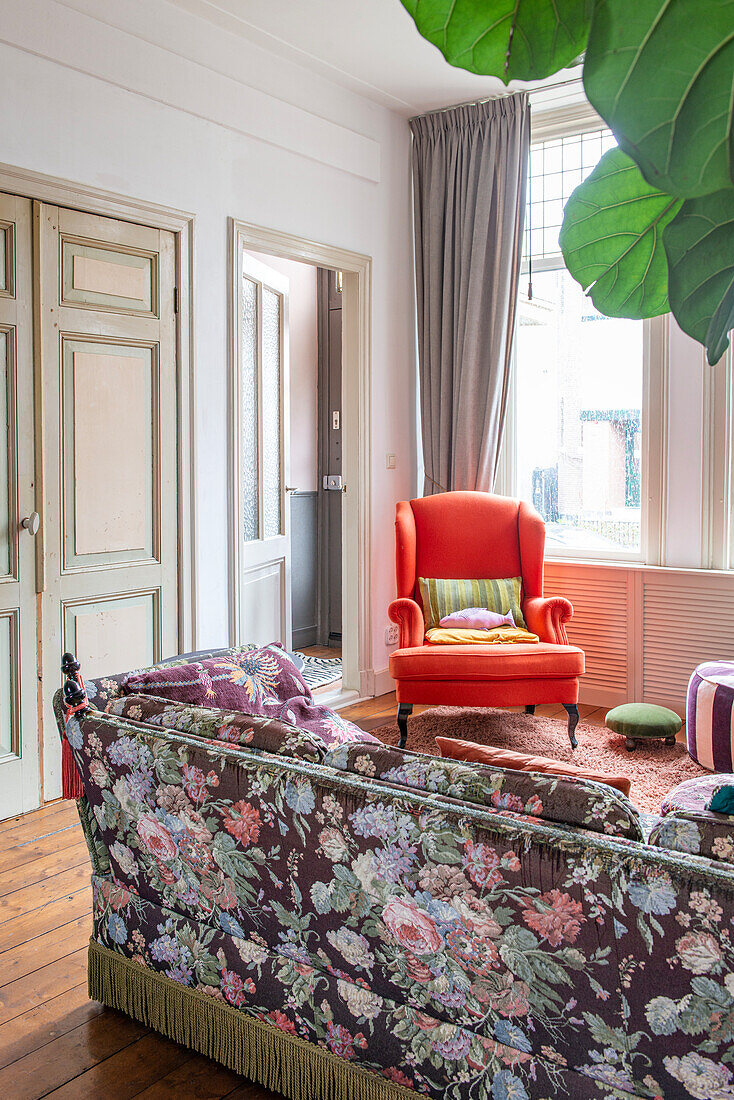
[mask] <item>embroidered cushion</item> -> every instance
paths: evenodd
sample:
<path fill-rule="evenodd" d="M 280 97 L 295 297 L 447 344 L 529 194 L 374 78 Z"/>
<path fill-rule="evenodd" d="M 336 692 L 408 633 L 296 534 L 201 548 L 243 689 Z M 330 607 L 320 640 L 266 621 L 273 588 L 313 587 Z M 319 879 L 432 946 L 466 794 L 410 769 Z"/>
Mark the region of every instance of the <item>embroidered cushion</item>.
<path fill-rule="evenodd" d="M 101 708 L 109 701 L 123 694 L 126 682 L 131 677 L 163 668 L 172 668 L 194 663 L 201 660 L 235 655 L 261 648 L 250 642 L 239 647 L 221 648 L 180 655 L 144 668 L 109 674 L 93 679 L 85 679 L 85 685 L 90 703 Z"/>
<path fill-rule="evenodd" d="M 275 719 L 301 728 L 315 734 L 329 745 L 350 741 L 375 741 L 374 738 L 326 707 L 316 703 L 300 673 L 281 646 L 274 644 L 258 649 L 233 651 L 189 664 L 155 668 L 129 676 L 122 687 L 126 694 L 149 694 L 196 706 L 212 707 Z"/>
<path fill-rule="evenodd" d="M 127 694 L 151 694 L 199 706 L 212 706 L 255 714 L 264 713 L 266 704 L 298 697 L 311 701 L 312 697 L 309 689 L 295 665 L 280 646 L 273 644 L 259 649 L 227 654 L 172 667 L 160 666 L 144 672 L 131 674 L 125 682 L 123 690 Z"/>
<path fill-rule="evenodd" d="M 661 808 L 662 818 L 650 835 L 649 843 L 678 852 L 705 856 L 711 859 L 734 863 L 734 826 L 729 814 L 712 811 L 709 807 L 718 792 L 727 785 L 728 775 L 705 775 L 684 781 L 672 790 L 664 800 Z"/>
<path fill-rule="evenodd" d="M 328 748 L 327 743 L 317 734 L 275 719 L 214 708 L 194 706 L 150 695 L 122 695 L 111 701 L 105 709 L 106 713 L 210 740 L 223 742 L 229 745 L 318 762 L 322 761 Z"/>
<path fill-rule="evenodd" d="M 521 576 L 511 578 L 487 579 L 469 579 L 419 578 L 418 584 L 427 629 L 438 627 L 442 618 L 464 609 L 482 607 L 492 612 L 504 615 L 511 611 L 516 626 L 525 629 L 526 625 L 521 609 Z"/>

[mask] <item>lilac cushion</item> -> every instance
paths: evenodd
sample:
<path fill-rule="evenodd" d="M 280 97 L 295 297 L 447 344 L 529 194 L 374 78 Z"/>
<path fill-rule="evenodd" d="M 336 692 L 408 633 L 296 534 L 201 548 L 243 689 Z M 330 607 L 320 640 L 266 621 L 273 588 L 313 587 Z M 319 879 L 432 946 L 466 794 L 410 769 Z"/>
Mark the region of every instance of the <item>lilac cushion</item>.
<path fill-rule="evenodd" d="M 212 707 L 275 719 L 292 724 L 317 735 L 328 745 L 352 741 L 376 742 L 374 738 L 326 707 L 315 703 L 310 690 L 293 661 L 279 644 L 274 643 L 263 648 L 230 653 L 182 665 L 163 666 L 130 675 L 122 686 L 125 694 L 148 694 L 195 706 Z"/>
<path fill-rule="evenodd" d="M 463 629 L 488 630 L 503 626 L 517 627 L 511 610 L 503 614 L 483 608 L 474 607 L 453 612 L 440 620 L 439 627 L 451 627 Z"/>

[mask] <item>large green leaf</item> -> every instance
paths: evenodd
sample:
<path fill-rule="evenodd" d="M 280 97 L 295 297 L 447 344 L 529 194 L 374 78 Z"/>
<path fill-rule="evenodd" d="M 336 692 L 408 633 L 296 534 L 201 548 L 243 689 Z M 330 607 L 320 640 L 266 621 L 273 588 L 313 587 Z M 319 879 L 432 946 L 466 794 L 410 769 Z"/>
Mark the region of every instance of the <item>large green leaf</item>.
<path fill-rule="evenodd" d="M 682 329 L 706 347 L 708 360 L 711 366 L 719 360 L 729 346 L 728 333 L 734 326 L 734 187 L 729 187 L 711 195 L 686 201 L 664 232 L 663 241 L 669 267 L 669 292 L 672 312 Z"/>
<path fill-rule="evenodd" d="M 585 49 L 594 0 L 401 0 L 413 17 L 421 34 L 438 48 L 452 65 L 480 74 L 495 76 L 505 81 L 542 79 L 573 63 Z"/>
<path fill-rule="evenodd" d="M 612 149 L 603 156 L 592 173 L 571 195 L 565 207 L 563 224 L 559 239 L 565 262 L 570 273 L 588 292 L 597 310 L 610 317 L 647 318 L 668 312 L 666 260 L 661 238 L 662 231 L 681 206 L 681 202 L 651 187 L 643 178 L 635 163 L 620 149 Z"/>
<path fill-rule="evenodd" d="M 734 0 L 597 0 L 584 66 L 584 85 L 588 99 L 614 131 L 621 148 L 635 160 L 648 182 L 666 192 L 684 198 L 711 193 L 730 184 L 734 69 Z"/>

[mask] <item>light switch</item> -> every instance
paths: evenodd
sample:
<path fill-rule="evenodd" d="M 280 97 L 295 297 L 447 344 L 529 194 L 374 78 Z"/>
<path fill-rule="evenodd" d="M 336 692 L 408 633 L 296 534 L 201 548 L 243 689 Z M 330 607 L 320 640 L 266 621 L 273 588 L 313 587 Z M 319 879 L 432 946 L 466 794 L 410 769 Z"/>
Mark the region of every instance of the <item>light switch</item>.
<path fill-rule="evenodd" d="M 396 458 L 395 454 L 388 453 L 386 456 L 386 469 L 396 469 Z"/>

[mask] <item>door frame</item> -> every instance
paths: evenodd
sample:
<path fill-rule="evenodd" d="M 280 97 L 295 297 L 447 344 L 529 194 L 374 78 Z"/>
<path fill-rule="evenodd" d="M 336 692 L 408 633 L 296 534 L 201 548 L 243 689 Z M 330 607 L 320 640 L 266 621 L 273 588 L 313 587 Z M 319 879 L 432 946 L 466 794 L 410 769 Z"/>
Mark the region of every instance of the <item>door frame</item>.
<path fill-rule="evenodd" d="M 328 645 L 331 634 L 329 629 L 331 584 L 330 521 L 329 495 L 320 482 L 322 475 L 332 472 L 329 461 L 329 442 L 332 430 L 332 413 L 335 403 L 326 401 L 325 396 L 330 390 L 330 350 L 331 346 L 329 293 L 330 289 L 330 269 L 319 269 L 317 283 L 318 341 L 319 349 L 318 374 L 318 427 L 319 431 L 318 448 L 319 478 L 317 519 L 318 589 L 317 626 L 319 645 Z M 343 382 L 343 369 L 340 378 L 340 393 Z M 341 410 L 341 398 L 338 406 Z"/>
<path fill-rule="evenodd" d="M 105 216 L 172 232 L 175 244 L 174 270 L 178 294 L 175 336 L 177 387 L 178 589 L 178 618 L 179 652 L 195 651 L 198 642 L 196 592 L 197 535 L 196 514 L 194 329 L 194 246 L 195 216 L 187 212 L 0 162 L 0 190 L 37 202 L 66 207 L 85 213 Z M 44 560 L 44 504 L 45 494 L 43 433 L 40 429 L 44 414 L 44 402 L 41 343 L 38 331 L 34 329 L 35 476 L 36 508 L 42 520 L 36 540 L 36 595 L 45 589 Z M 38 697 L 39 780 L 40 805 L 44 804 L 44 731 L 42 719 L 42 684 L 39 680 Z M 40 266 L 40 238 L 34 210 L 33 241 L 34 289 L 37 293 Z"/>
<path fill-rule="evenodd" d="M 240 582 L 242 573 L 242 549 L 239 537 L 240 519 L 238 447 L 239 429 L 238 394 L 239 390 L 237 292 L 240 250 L 244 249 L 343 272 L 342 396 L 343 438 L 343 470 L 346 487 L 342 513 L 343 666 L 342 689 L 337 697 L 329 699 L 330 705 L 343 705 L 371 692 L 371 559 L 370 555 L 371 407 L 371 280 L 372 258 L 366 255 L 229 218 L 229 324 L 230 388 L 229 445 L 230 459 L 230 641 L 233 646 L 247 640 L 239 637 Z"/>

